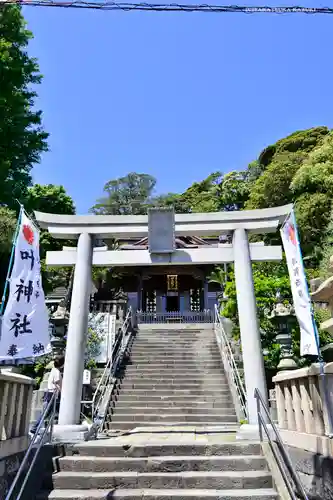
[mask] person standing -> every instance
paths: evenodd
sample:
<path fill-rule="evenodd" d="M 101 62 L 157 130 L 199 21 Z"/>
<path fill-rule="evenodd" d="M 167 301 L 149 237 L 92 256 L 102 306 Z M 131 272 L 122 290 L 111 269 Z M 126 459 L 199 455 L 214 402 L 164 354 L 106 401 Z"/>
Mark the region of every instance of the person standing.
<path fill-rule="evenodd" d="M 62 372 L 64 364 L 64 356 L 56 356 L 54 360 L 54 365 L 50 372 L 48 377 L 47 390 L 44 395 L 44 402 L 43 409 L 39 417 L 36 422 L 33 426 L 30 431 L 31 434 L 35 434 L 40 423 L 42 419 L 44 412 L 52 398 L 54 392 L 57 392 L 56 411 L 57 413 L 59 409 L 60 394 L 62 385 Z M 53 409 L 53 404 L 45 416 L 46 420 L 51 414 Z"/>

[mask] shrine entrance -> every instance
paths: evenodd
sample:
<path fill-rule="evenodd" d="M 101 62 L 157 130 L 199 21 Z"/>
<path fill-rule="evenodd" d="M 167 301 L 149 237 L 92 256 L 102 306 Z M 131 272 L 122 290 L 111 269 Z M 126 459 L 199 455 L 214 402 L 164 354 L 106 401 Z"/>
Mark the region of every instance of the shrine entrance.
<path fill-rule="evenodd" d="M 83 365 L 88 319 L 91 286 L 92 266 L 113 267 L 181 267 L 219 265 L 225 263 L 232 263 L 234 267 L 237 301 L 243 358 L 249 420 L 249 424 L 257 425 L 257 409 L 254 394 L 257 388 L 264 398 L 267 393 L 263 358 L 252 272 L 252 261 L 282 261 L 282 246 L 266 246 L 263 242 L 249 243 L 249 233 L 260 234 L 271 232 L 276 232 L 278 227 L 292 211 L 292 205 L 280 207 L 257 210 L 226 212 L 174 214 L 173 209 L 151 209 L 147 215 L 133 216 L 90 215 L 86 216 L 48 214 L 35 211 L 35 217 L 40 227 L 47 230 L 54 238 L 77 240 L 77 248 L 64 247 L 62 251 L 47 252 L 46 262 L 47 266 L 75 266 L 67 344 L 63 386 L 59 418 L 59 424 L 76 433 L 80 419 L 80 407 Z M 108 249 L 107 242 L 111 240 L 142 238 L 148 237 L 148 248 L 140 250 L 132 246 L 125 251 Z M 177 236 L 207 238 L 207 245 L 199 248 L 192 245 L 186 248 L 177 248 L 175 243 Z M 173 290 L 169 288 L 168 292 L 176 292 L 165 297 L 169 309 L 180 307 L 178 287 Z M 227 242 L 210 243 L 210 238 L 227 234 Z M 101 246 L 100 241 L 105 241 L 105 247 Z"/>
<path fill-rule="evenodd" d="M 169 312 L 175 312 L 180 310 L 179 303 L 179 297 L 178 292 L 168 292 L 166 299 L 166 311 Z"/>

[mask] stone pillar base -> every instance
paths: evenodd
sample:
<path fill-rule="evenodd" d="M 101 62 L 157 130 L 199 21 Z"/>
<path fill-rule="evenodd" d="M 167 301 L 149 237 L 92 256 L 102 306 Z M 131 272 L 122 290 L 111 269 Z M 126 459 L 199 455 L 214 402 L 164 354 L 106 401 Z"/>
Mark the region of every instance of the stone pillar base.
<path fill-rule="evenodd" d="M 240 440 L 259 441 L 260 439 L 259 429 L 259 425 L 257 424 L 245 424 L 241 425 L 236 435 L 236 440 Z M 275 440 L 275 434 L 273 430 L 271 425 L 266 423 L 267 428 L 269 433 L 272 440 Z M 263 441 L 267 441 L 268 438 L 266 434 L 264 429 L 262 429 L 263 437 Z"/>
<path fill-rule="evenodd" d="M 236 440 L 246 440 L 257 441 L 260 439 L 259 432 L 259 428 L 258 424 L 242 424 L 239 429 L 236 435 Z"/>
<path fill-rule="evenodd" d="M 53 441 L 57 443 L 76 443 L 88 440 L 89 434 L 89 430 L 88 425 L 82 424 L 78 424 L 76 425 L 55 425 L 53 429 Z"/>

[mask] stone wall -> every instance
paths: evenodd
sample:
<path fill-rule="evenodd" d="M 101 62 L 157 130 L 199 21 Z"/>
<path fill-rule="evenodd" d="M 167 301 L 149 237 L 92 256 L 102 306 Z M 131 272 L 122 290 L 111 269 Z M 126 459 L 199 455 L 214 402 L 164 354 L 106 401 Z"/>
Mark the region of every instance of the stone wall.
<path fill-rule="evenodd" d="M 52 458 L 56 453 L 52 445 L 44 445 L 40 450 L 39 454 L 27 483 L 21 500 L 35 500 L 42 486 L 43 482 L 50 483 L 50 478 L 52 478 L 53 465 Z M 26 450 L 19 452 L 0 458 L 0 500 L 4 500 L 15 477 L 26 452 Z M 12 497 L 16 497 L 25 477 L 25 473 L 23 473 L 16 489 Z M 34 456 L 32 452 L 23 471 L 27 471 Z"/>
<path fill-rule="evenodd" d="M 288 446 L 288 451 L 293 464 L 301 480 L 306 492 L 310 499 L 332 500 L 333 496 L 333 457 L 327 456 L 298 448 Z"/>
<path fill-rule="evenodd" d="M 4 499 L 15 476 L 19 467 L 25 452 L 19 452 L 6 457 L 0 458 L 0 499 Z"/>

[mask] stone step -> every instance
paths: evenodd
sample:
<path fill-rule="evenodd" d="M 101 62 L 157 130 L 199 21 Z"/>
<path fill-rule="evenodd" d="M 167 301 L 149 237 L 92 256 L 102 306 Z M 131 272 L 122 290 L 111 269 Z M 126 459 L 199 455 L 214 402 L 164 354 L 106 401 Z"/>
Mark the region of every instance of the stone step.
<path fill-rule="evenodd" d="M 196 329 L 198 330 L 192 329 L 187 331 L 182 327 L 178 328 L 162 329 L 159 330 L 155 329 L 148 330 L 147 328 L 145 331 L 141 330 L 137 335 L 137 338 L 141 339 L 142 338 L 154 339 L 157 338 L 165 337 L 167 338 L 171 336 L 182 337 L 189 337 L 193 336 L 204 337 L 210 337 L 214 335 L 214 326 L 213 328 L 204 330 L 205 329 Z"/>
<path fill-rule="evenodd" d="M 137 444 L 130 446 L 124 446 L 121 442 L 119 444 L 109 440 L 99 440 L 81 443 L 74 446 L 74 451 L 81 456 L 106 457 L 130 457 L 132 458 L 164 456 L 231 456 L 236 455 L 238 456 L 261 455 L 261 442 L 231 441 L 212 443 L 200 443 L 196 442 L 187 444 L 181 444 L 176 436 L 174 442 L 166 441 L 165 443 L 157 442 L 148 442 L 145 444 Z"/>
<path fill-rule="evenodd" d="M 190 396 L 193 398 L 201 398 L 206 395 L 208 396 L 212 396 L 218 399 L 220 395 L 226 395 L 230 394 L 229 388 L 225 387 L 218 387 L 215 389 L 208 387 L 207 389 L 203 387 L 199 388 L 186 388 L 188 389 L 182 388 L 166 389 L 150 387 L 145 388 L 137 388 L 133 389 L 127 388 L 126 395 L 137 396 L 149 395 L 154 396 L 158 395 L 161 399 L 166 396 Z"/>
<path fill-rule="evenodd" d="M 229 389 L 227 383 L 219 382 L 215 380 L 212 381 L 203 379 L 201 382 L 195 383 L 185 381 L 181 382 L 176 380 L 167 383 L 162 380 L 160 381 L 148 381 L 146 382 L 137 380 L 134 382 L 129 381 L 125 378 L 123 382 L 120 383 L 121 390 L 136 389 L 146 389 L 157 390 L 161 389 L 170 390 L 176 389 L 189 390 L 199 390 L 205 388 L 212 390 L 219 389 L 225 390 Z"/>
<path fill-rule="evenodd" d="M 129 359 L 128 363 L 132 365 L 145 364 L 155 363 L 160 365 L 161 367 L 167 365 L 190 366 L 197 367 L 203 367 L 207 365 L 212 367 L 213 365 L 217 368 L 222 367 L 222 360 L 219 358 L 195 358 L 195 356 L 181 357 L 175 358 L 171 356 L 163 358 L 164 357 L 150 356 L 141 356 L 143 357 L 134 356 Z"/>
<path fill-rule="evenodd" d="M 143 378 L 160 377 L 162 378 L 170 376 L 171 373 L 174 378 L 178 377 L 180 378 L 202 376 L 221 377 L 225 376 L 223 368 L 218 369 L 214 369 L 208 370 L 203 368 L 193 369 L 184 369 L 178 368 L 177 370 L 165 369 L 162 367 L 154 369 L 143 369 L 135 367 L 128 365 L 124 371 L 124 376 L 129 377 L 131 376 Z"/>
<path fill-rule="evenodd" d="M 163 337 L 143 338 L 140 336 L 135 339 L 134 346 L 161 346 L 165 345 L 169 346 L 174 347 L 180 346 L 188 344 L 200 343 L 205 345 L 209 345 L 216 344 L 217 342 L 215 335 L 211 335 L 203 337 L 199 335 L 194 336 L 192 335 L 186 337 L 184 336 L 175 335 L 162 338 Z"/>
<path fill-rule="evenodd" d="M 211 332 L 205 334 L 192 332 L 190 333 L 169 332 L 163 334 L 143 335 L 141 334 L 136 337 L 135 342 L 147 343 L 180 342 L 190 342 L 194 341 L 201 342 L 208 342 L 212 341 L 216 339 L 215 333 Z"/>
<path fill-rule="evenodd" d="M 222 364 L 218 363 L 214 364 L 210 363 L 190 363 L 186 362 L 172 363 L 168 362 L 164 363 L 160 363 L 157 365 L 153 365 L 150 363 L 135 363 L 127 365 L 120 375 L 122 376 L 141 373 L 155 376 L 159 374 L 163 376 L 177 374 L 177 376 L 181 376 L 183 374 L 188 374 L 207 375 L 211 374 L 212 376 L 216 375 L 224 377 L 226 374 Z M 152 366 L 154 368 L 148 368 Z"/>
<path fill-rule="evenodd" d="M 58 472 L 53 477 L 53 483 L 55 488 L 72 489 L 97 489 L 101 488 L 120 489 L 154 488 L 183 489 L 193 488 L 208 489 L 231 489 L 272 488 L 272 480 L 271 473 L 267 471 L 229 471 L 225 472 L 217 471 L 188 471 L 171 473 L 153 472 L 148 473 L 124 472 L 69 472 Z"/>
<path fill-rule="evenodd" d="M 192 428 L 200 428 L 204 426 L 212 426 L 220 424 L 226 425 L 231 428 L 234 426 L 232 430 L 236 430 L 236 421 L 226 421 L 220 422 L 212 421 L 208 420 L 204 422 L 199 422 L 195 420 L 194 416 L 191 421 L 186 422 L 182 421 L 175 421 L 173 422 L 169 421 L 165 422 L 160 420 L 155 422 L 153 421 L 148 422 L 146 421 L 141 422 L 135 421 L 126 421 L 120 422 L 106 421 L 105 424 L 108 429 L 114 431 L 127 431 L 140 428 L 147 428 L 147 426 L 160 428 L 161 426 L 173 428 L 185 427 Z"/>
<path fill-rule="evenodd" d="M 236 489 L 231 490 L 197 489 L 196 490 L 190 489 L 149 489 L 121 489 L 115 490 L 110 493 L 110 489 L 69 490 L 55 490 L 50 493 L 46 492 L 39 495 L 37 500 L 110 500 L 110 494 L 114 500 L 144 500 L 142 499 L 152 500 L 213 500 L 277 500 L 278 496 L 277 492 L 273 489 Z"/>
<path fill-rule="evenodd" d="M 214 392 L 213 394 L 206 394 L 204 393 L 197 397 L 191 394 L 186 394 L 175 395 L 174 392 L 167 394 L 153 394 L 150 392 L 136 391 L 131 394 L 120 393 L 117 399 L 118 403 L 122 402 L 122 403 L 142 401 L 148 404 L 157 402 L 177 405 L 184 404 L 188 405 L 191 401 L 196 404 L 203 402 L 221 404 L 225 405 L 228 401 L 232 402 L 231 394 L 228 390 L 223 393 L 218 395 Z"/>
<path fill-rule="evenodd" d="M 202 327 L 195 328 L 191 326 L 191 328 L 187 328 L 188 324 L 179 324 L 179 329 L 175 323 L 169 329 L 168 325 L 163 323 L 159 329 L 155 323 L 152 327 L 149 324 L 139 325 L 137 336 L 139 337 L 148 336 L 152 337 L 162 335 L 176 334 L 181 335 L 208 335 L 213 333 L 214 327 L 213 322 L 211 328 L 200 328 Z"/>
<path fill-rule="evenodd" d="M 206 414 L 227 415 L 235 415 L 235 410 L 231 406 L 227 407 L 220 403 L 220 407 L 207 406 L 207 402 L 203 402 L 200 406 L 174 406 L 169 403 L 164 403 L 164 407 L 158 406 L 151 402 L 151 406 L 139 406 L 137 401 L 135 405 L 132 400 L 131 406 L 118 402 L 115 407 L 113 413 L 116 414 L 144 414 L 148 415 L 153 414 L 157 414 L 161 412 L 165 415 L 173 414 L 198 415 Z"/>
<path fill-rule="evenodd" d="M 131 408 L 135 409 L 142 408 L 146 412 L 150 408 L 170 408 L 170 412 L 174 407 L 181 408 L 185 407 L 187 408 L 196 410 L 202 408 L 219 410 L 223 408 L 228 408 L 232 409 L 232 400 L 231 396 L 217 399 L 213 397 L 209 400 L 195 400 L 191 397 L 187 398 L 167 398 L 166 400 L 162 400 L 159 398 L 153 398 L 145 400 L 124 398 L 126 397 L 120 395 L 117 401 L 116 400 L 117 409 L 124 408 Z"/>
<path fill-rule="evenodd" d="M 213 368 L 218 369 L 222 369 L 223 365 L 221 360 L 215 361 L 207 361 L 207 362 L 199 360 L 198 361 L 190 360 L 192 361 L 184 360 L 159 360 L 155 358 L 150 359 L 152 360 L 142 359 L 130 360 L 128 365 L 138 367 L 141 369 L 158 366 L 160 368 L 166 368 L 173 369 L 184 368 L 184 369 L 188 368 L 199 369 L 204 368 L 208 369 Z"/>
<path fill-rule="evenodd" d="M 178 353 L 174 355 L 163 354 L 163 352 L 159 353 L 152 353 L 150 350 L 149 352 L 137 354 L 138 353 L 131 353 L 130 359 L 132 360 L 137 359 L 141 360 L 142 359 L 149 358 L 163 359 L 164 361 L 177 360 L 193 361 L 198 362 L 196 361 L 203 362 L 211 361 L 215 362 L 218 361 L 222 361 L 221 355 L 214 355 L 214 356 L 195 353 L 186 352 L 182 353 Z"/>
<path fill-rule="evenodd" d="M 146 345 L 139 345 L 135 344 L 132 348 L 132 352 L 144 353 L 148 351 L 151 352 L 163 352 L 171 354 L 173 353 L 182 352 L 186 351 L 187 349 L 191 349 L 195 352 L 197 347 L 195 344 L 187 344 L 181 345 L 177 343 L 175 346 L 168 344 L 164 346 Z M 213 349 L 214 349 L 218 346 L 214 343 L 200 347 L 204 350 L 209 353 Z"/>
<path fill-rule="evenodd" d="M 206 358 L 213 357 L 217 358 L 221 358 L 220 354 L 217 347 L 211 347 L 211 349 L 206 349 L 201 346 L 199 352 L 196 347 L 192 346 L 193 347 L 189 347 L 182 349 L 178 350 L 172 349 L 174 350 L 158 349 L 154 350 L 149 348 L 143 349 L 139 351 L 135 349 L 131 350 L 131 354 L 138 356 L 154 355 L 159 356 L 167 357 L 192 356 Z"/>
<path fill-rule="evenodd" d="M 217 347 L 217 343 L 215 339 L 204 341 L 204 342 L 193 339 L 187 341 L 178 339 L 176 340 L 170 340 L 163 342 L 140 342 L 140 340 L 136 340 L 133 344 L 132 348 L 136 351 L 147 351 L 145 350 L 159 351 L 163 350 L 170 351 L 182 351 L 186 349 L 190 349 L 195 350 L 199 347 L 208 351 Z"/>
<path fill-rule="evenodd" d="M 157 344 L 162 344 L 166 343 L 171 344 L 181 344 L 185 343 L 198 342 L 207 343 L 216 341 L 216 337 L 215 334 L 210 332 L 210 333 L 205 335 L 192 333 L 188 334 L 171 333 L 163 335 L 145 336 L 140 335 L 135 338 L 135 344 L 148 344 L 152 345 Z"/>
<path fill-rule="evenodd" d="M 266 458 L 257 455 L 251 456 L 193 456 L 180 456 L 176 457 L 172 456 L 146 457 L 139 458 L 121 457 L 84 457 L 80 456 L 64 457 L 59 460 L 60 471 L 85 472 L 119 472 L 123 471 L 150 472 L 156 472 L 160 471 L 171 472 L 196 471 L 228 471 L 267 470 Z"/>
<path fill-rule="evenodd" d="M 221 360 L 221 357 L 219 353 L 213 354 L 203 352 L 197 353 L 199 352 L 191 352 L 188 348 L 187 350 L 183 349 L 185 350 L 181 352 L 180 351 L 171 353 L 160 351 L 154 352 L 150 350 L 146 350 L 145 352 L 139 352 L 135 351 L 130 353 L 131 359 L 138 358 L 154 357 L 159 358 L 185 359 L 190 358 L 188 359 L 202 360 L 206 361 L 210 359 L 213 360 Z"/>
<path fill-rule="evenodd" d="M 168 386 L 180 385 L 185 384 L 198 384 L 202 385 L 203 383 L 207 384 L 218 385 L 228 385 L 227 379 L 223 375 L 215 376 L 208 375 L 202 374 L 198 374 L 195 376 L 186 376 L 178 377 L 173 375 L 175 374 L 171 373 L 168 377 L 167 375 L 158 377 L 157 375 L 149 377 L 147 375 L 143 376 L 137 375 L 126 375 L 119 384 L 123 387 L 125 383 L 128 384 L 145 384 L 150 383 L 151 385 L 155 385 L 162 384 Z"/>
<path fill-rule="evenodd" d="M 167 414 L 163 411 L 152 413 L 137 413 L 133 414 L 128 412 L 120 413 L 116 408 L 115 412 L 112 416 L 112 423 L 131 422 L 140 422 L 140 424 L 144 422 L 151 422 L 158 423 L 161 425 L 169 423 L 167 422 L 185 423 L 189 422 L 204 423 L 210 422 L 211 423 L 222 423 L 226 422 L 228 423 L 237 422 L 237 418 L 234 412 L 226 414 L 202 413 L 192 414 L 194 413 L 173 413 Z"/>

